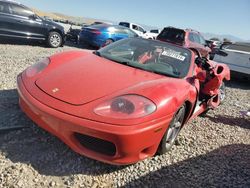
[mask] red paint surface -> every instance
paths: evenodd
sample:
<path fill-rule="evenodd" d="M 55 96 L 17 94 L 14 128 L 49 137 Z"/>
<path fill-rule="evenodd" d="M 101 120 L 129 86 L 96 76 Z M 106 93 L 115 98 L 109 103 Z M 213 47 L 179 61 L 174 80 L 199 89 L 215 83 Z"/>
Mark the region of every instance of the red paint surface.
<path fill-rule="evenodd" d="M 71 52 L 66 52 L 52 56 L 50 65 L 41 73 L 33 77 L 27 77 L 25 70 L 18 78 L 18 89 L 20 97 L 20 105 L 24 112 L 37 124 L 58 137 L 75 151 L 81 154 L 97 160 L 113 164 L 130 164 L 154 155 L 163 136 L 174 114 L 183 103 L 189 103 L 188 107 L 185 122 L 201 113 L 207 108 L 206 104 L 201 105 L 194 113 L 194 109 L 197 99 L 200 86 L 200 82 L 195 77 L 197 67 L 194 62 L 194 53 L 192 56 L 192 63 L 188 75 L 182 79 L 172 78 L 148 72 L 119 64 L 113 62 L 84 51 L 73 51 Z M 119 119 L 103 117 L 94 113 L 94 109 L 102 103 L 113 98 L 125 94 L 134 94 L 143 96 L 149 99 L 156 105 L 157 109 L 155 112 L 145 117 L 132 119 Z M 83 147 L 72 134 L 76 132 L 84 134 L 112 142 L 116 147 L 116 155 L 111 157 L 93 151 Z M 222 72 L 224 73 L 217 77 L 221 80 L 225 77 L 229 77 L 228 72 Z"/>

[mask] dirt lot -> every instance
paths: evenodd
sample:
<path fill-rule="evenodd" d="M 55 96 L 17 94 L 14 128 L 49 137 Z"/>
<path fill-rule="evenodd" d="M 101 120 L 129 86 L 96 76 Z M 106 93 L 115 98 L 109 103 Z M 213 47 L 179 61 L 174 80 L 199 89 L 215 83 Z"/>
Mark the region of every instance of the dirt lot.
<path fill-rule="evenodd" d="M 74 47 L 67 46 L 57 49 L 52 49 L 41 46 L 22 44 L 0 44 L 0 123 L 1 127 L 22 126 L 26 126 L 26 128 L 7 131 L 0 131 L 0 187 L 110 187 L 119 187 L 123 186 L 128 187 L 250 187 L 250 123 L 249 119 L 241 117 L 239 110 L 245 110 L 249 107 L 250 95 L 250 84 L 239 81 L 232 81 L 226 84 L 227 97 L 225 103 L 214 111 L 209 112 L 207 116 L 203 117 L 199 117 L 187 124 L 182 131 L 177 144 L 171 151 L 164 155 L 154 157 L 129 166 L 117 167 L 105 164 L 76 154 L 58 139 L 39 128 L 29 120 L 26 117 L 19 109 L 16 88 L 16 76 L 27 67 L 42 58 L 57 52 L 74 49 Z"/>

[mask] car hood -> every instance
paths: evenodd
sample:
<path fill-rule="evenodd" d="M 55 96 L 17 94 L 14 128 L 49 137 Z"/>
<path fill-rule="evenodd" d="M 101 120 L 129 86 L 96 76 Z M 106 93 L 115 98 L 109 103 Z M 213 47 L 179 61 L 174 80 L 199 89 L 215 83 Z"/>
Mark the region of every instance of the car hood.
<path fill-rule="evenodd" d="M 64 63 L 59 63 L 59 65 L 50 70 L 43 73 L 36 81 L 36 85 L 43 91 L 49 95 L 57 99 L 73 105 L 82 105 L 90 102 L 113 93 L 127 88 L 133 86 L 137 84 L 142 84 L 146 82 L 162 78 L 164 76 L 152 73 L 137 69 L 113 62 L 109 60 L 91 54 L 83 57 L 74 58 Z"/>

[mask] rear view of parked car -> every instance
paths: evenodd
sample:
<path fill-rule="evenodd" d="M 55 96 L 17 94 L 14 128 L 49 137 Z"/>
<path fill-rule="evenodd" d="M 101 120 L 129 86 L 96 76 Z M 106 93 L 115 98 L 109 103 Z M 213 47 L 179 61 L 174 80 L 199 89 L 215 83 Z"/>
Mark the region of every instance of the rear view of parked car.
<path fill-rule="evenodd" d="M 213 60 L 216 53 L 216 52 L 221 45 L 223 43 L 221 41 L 213 40 L 206 40 L 207 45 L 211 50 L 210 55 L 210 59 Z"/>
<path fill-rule="evenodd" d="M 70 28 L 68 32 L 66 34 L 66 40 L 69 41 L 77 43 L 79 39 L 79 35 L 81 31 L 81 29 L 76 29 Z"/>
<path fill-rule="evenodd" d="M 157 36 L 157 40 L 158 40 L 171 43 L 182 46 L 192 49 L 201 55 L 201 56 L 209 58 L 209 55 L 211 51 L 212 50 L 208 47 L 206 42 L 202 35 L 198 32 L 191 29 L 182 29 L 171 27 L 167 27 L 162 30 L 162 32 Z"/>
<path fill-rule="evenodd" d="M 41 41 L 45 42 L 51 47 L 56 48 L 63 45 L 64 41 L 64 28 L 54 22 L 47 20 L 41 18 L 35 14 L 32 10 L 25 6 L 19 3 L 13 1 L 5 0 L 0 0 L 0 38 L 8 40 L 9 39 L 21 39 Z"/>
<path fill-rule="evenodd" d="M 109 44 L 122 39 L 127 38 L 138 37 L 138 35 L 134 32 L 128 28 L 121 26 L 117 25 L 113 25 L 99 24 L 100 25 L 95 25 L 83 28 L 81 32 L 80 33 L 79 43 L 82 44 L 87 44 L 98 48 L 106 46 Z"/>

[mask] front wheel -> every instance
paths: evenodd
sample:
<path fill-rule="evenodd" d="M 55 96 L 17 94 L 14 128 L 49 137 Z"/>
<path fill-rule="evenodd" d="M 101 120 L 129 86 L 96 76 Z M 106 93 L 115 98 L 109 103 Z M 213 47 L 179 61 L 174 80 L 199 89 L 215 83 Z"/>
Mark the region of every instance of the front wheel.
<path fill-rule="evenodd" d="M 62 35 L 61 37 L 60 33 L 56 32 L 50 32 L 47 40 L 48 45 L 53 48 L 57 48 L 62 45 Z"/>
<path fill-rule="evenodd" d="M 158 149 L 158 153 L 161 154 L 163 154 L 170 150 L 172 146 L 173 146 L 178 135 L 182 127 L 182 125 L 184 121 L 184 119 L 186 108 L 185 104 L 181 106 L 174 116 L 168 128 L 163 137 Z"/>

